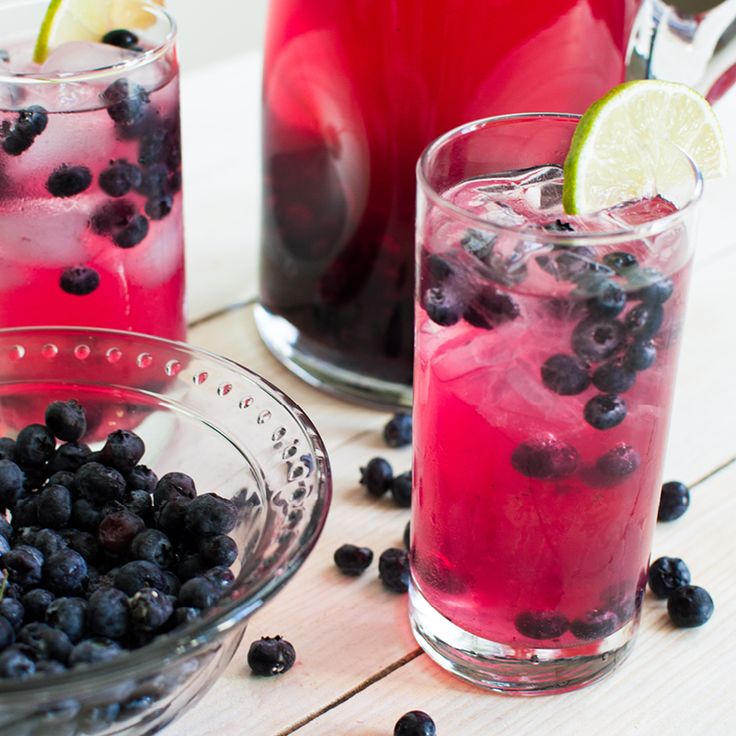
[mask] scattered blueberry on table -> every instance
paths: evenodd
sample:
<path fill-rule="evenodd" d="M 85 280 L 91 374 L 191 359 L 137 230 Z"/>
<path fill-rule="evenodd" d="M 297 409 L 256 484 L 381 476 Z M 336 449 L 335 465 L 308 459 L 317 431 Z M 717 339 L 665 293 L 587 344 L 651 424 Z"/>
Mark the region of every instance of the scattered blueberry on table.
<path fill-rule="evenodd" d="M 412 441 L 412 417 L 410 413 L 404 412 L 397 412 L 386 424 L 383 431 L 383 438 L 388 446 L 394 448 L 398 448 L 411 445 Z"/>
<path fill-rule="evenodd" d="M 681 558 L 661 557 L 651 563 L 648 574 L 648 581 L 650 589 L 655 596 L 660 599 L 666 599 L 679 587 L 690 584 L 691 578 L 691 573 L 685 562 Z"/>
<path fill-rule="evenodd" d="M 344 544 L 335 551 L 334 556 L 334 561 L 339 570 L 345 575 L 354 576 L 358 576 L 368 568 L 372 562 L 373 558 L 373 553 L 371 549 L 350 544 Z"/>
<path fill-rule="evenodd" d="M 408 590 L 410 575 L 408 554 L 406 550 L 397 548 L 389 548 L 382 553 L 379 559 L 379 576 L 385 587 L 394 592 L 399 593 L 406 593 Z"/>
<path fill-rule="evenodd" d="M 259 640 L 253 642 L 250 646 L 247 657 L 248 664 L 253 673 L 260 676 L 272 676 L 284 673 L 294 665 L 296 658 L 296 652 L 291 643 L 277 635 L 273 637 L 263 637 Z"/>
<path fill-rule="evenodd" d="M 436 736 L 436 726 L 433 720 L 426 712 L 415 710 L 407 713 L 402 716 L 395 725 L 394 730 L 394 736 Z"/>
<path fill-rule="evenodd" d="M 690 501 L 690 493 L 688 488 L 685 484 L 678 481 L 671 481 L 662 485 L 660 500 L 658 511 L 658 521 L 672 521 L 678 519 L 686 512 L 689 507 Z"/>
<path fill-rule="evenodd" d="M 684 585 L 673 591 L 668 598 L 667 608 L 670 619 L 675 626 L 683 628 L 699 627 L 710 619 L 714 610 L 714 603 L 709 593 L 701 587 L 692 585 Z"/>
<path fill-rule="evenodd" d="M 365 486 L 370 494 L 377 497 L 383 496 L 390 488 L 394 478 L 392 465 L 382 457 L 376 457 L 369 460 L 365 467 L 360 467 L 360 483 Z"/>

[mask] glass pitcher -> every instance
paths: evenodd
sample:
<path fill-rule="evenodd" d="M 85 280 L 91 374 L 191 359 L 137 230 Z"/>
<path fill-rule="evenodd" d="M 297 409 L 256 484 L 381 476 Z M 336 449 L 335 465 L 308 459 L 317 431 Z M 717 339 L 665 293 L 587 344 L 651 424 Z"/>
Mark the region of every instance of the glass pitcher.
<path fill-rule="evenodd" d="M 722 91 L 733 81 L 735 0 L 728 0 L 706 13 L 689 17 L 656 0 L 470 0 L 271 0 L 264 69 L 263 171 L 264 177 L 260 302 L 255 317 L 263 339 L 276 356 L 307 381 L 340 394 L 388 406 L 411 404 L 413 333 L 413 239 L 415 204 L 414 166 L 420 152 L 435 136 L 464 122 L 492 115 L 530 111 L 583 112 L 594 99 L 628 76 L 669 78 Z"/>

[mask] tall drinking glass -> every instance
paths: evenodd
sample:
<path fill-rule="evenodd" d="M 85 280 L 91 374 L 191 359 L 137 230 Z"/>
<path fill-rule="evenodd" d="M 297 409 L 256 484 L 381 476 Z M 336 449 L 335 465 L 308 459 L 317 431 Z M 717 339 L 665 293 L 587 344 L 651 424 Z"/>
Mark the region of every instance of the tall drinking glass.
<path fill-rule="evenodd" d="M 413 510 L 411 616 L 416 637 L 433 659 L 465 679 L 495 690 L 529 693 L 575 689 L 613 669 L 629 651 L 637 628 L 656 514 L 694 237 L 694 216 L 701 189 L 700 172 L 679 148 L 663 152 L 682 173 L 680 186 L 585 217 L 567 217 L 561 208 L 562 166 L 578 117 L 558 114 L 530 114 L 487 119 L 456 129 L 436 141 L 424 153 L 418 165 L 416 348 L 414 380 L 414 506 Z"/>
<path fill-rule="evenodd" d="M 0 6 L 0 328 L 33 325 L 83 325 L 138 331 L 176 339 L 185 338 L 184 299 L 184 267 L 179 110 L 179 80 L 174 21 L 158 4 L 143 0 L 116 14 L 116 0 L 99 0 L 100 11 L 131 32 L 116 39 L 129 48 L 85 40 L 56 44 L 43 65 L 32 61 L 34 45 L 49 0 L 2 0 Z"/>

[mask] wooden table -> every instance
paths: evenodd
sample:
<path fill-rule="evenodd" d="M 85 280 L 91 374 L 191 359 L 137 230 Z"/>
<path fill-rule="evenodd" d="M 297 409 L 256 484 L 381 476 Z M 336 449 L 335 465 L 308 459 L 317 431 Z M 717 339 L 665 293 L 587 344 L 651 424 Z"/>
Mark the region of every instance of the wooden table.
<path fill-rule="evenodd" d="M 684 519 L 657 528 L 653 553 L 685 557 L 697 583 L 711 591 L 717 608 L 711 621 L 699 630 L 675 630 L 668 622 L 664 605 L 647 595 L 639 640 L 632 656 L 619 671 L 599 683 L 575 693 L 537 698 L 518 698 L 486 693 L 448 675 L 420 652 L 407 624 L 407 598 L 383 590 L 374 565 L 358 580 L 342 577 L 331 562 L 334 549 L 346 542 L 370 546 L 377 555 L 388 546 L 399 546 L 409 512 L 369 497 L 358 484 L 358 466 L 377 453 L 386 456 L 399 471 L 410 468 L 410 450 L 387 450 L 379 435 L 388 415 L 332 399 L 295 378 L 266 352 L 254 328 L 259 197 L 258 130 L 259 57 L 248 55 L 184 78 L 184 120 L 190 300 L 193 319 L 189 341 L 230 357 L 267 377 L 307 410 L 326 440 L 334 475 L 334 503 L 318 546 L 294 580 L 250 622 L 243 645 L 225 674 L 197 706 L 164 732 L 169 736 L 254 736 L 391 735 L 395 721 L 407 710 L 422 708 L 435 718 L 440 736 L 516 736 L 520 734 L 676 736 L 736 734 L 736 710 L 733 706 L 736 629 L 736 422 L 736 201 L 735 176 L 708 186 L 703 215 L 665 474 L 692 486 L 692 507 Z M 298 660 L 292 671 L 280 677 L 262 680 L 249 675 L 246 660 L 247 645 L 259 636 L 281 634 L 295 644 Z M 206 99 L 227 99 L 231 136 L 208 135 L 212 111 Z"/>

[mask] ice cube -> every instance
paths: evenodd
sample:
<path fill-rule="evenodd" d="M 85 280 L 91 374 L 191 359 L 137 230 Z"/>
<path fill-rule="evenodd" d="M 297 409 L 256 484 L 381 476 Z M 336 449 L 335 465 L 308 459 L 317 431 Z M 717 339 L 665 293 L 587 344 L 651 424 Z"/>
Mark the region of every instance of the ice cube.
<path fill-rule="evenodd" d="M 543 209 L 549 209 L 555 207 L 559 207 L 562 203 L 563 185 L 555 182 L 545 182 L 539 189 L 539 206 Z"/>
<path fill-rule="evenodd" d="M 544 182 L 556 179 L 562 179 L 563 175 L 563 169 L 558 166 L 550 165 L 536 168 L 518 182 L 523 186 L 527 186 Z"/>
<path fill-rule="evenodd" d="M 58 73 L 63 72 L 70 73 L 100 69 L 120 64 L 135 58 L 138 54 L 134 52 L 111 45 L 86 41 L 70 41 L 62 44 L 52 51 L 40 68 L 41 73 Z"/>

